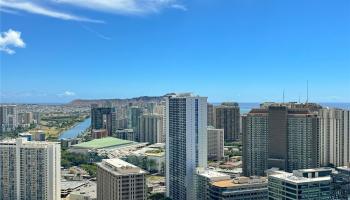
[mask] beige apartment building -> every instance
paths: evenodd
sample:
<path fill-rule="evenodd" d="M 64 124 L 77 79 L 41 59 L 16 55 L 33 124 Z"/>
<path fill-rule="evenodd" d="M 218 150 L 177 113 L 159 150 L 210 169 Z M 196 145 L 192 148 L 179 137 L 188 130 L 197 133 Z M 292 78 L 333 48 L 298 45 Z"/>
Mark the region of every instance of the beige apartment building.
<path fill-rule="evenodd" d="M 146 176 L 147 172 L 142 169 L 122 160 L 118 159 L 104 159 L 101 163 L 97 163 L 97 200 L 123 200 L 127 199 L 132 200 L 141 200 L 146 199 L 147 192 L 146 181 Z"/>

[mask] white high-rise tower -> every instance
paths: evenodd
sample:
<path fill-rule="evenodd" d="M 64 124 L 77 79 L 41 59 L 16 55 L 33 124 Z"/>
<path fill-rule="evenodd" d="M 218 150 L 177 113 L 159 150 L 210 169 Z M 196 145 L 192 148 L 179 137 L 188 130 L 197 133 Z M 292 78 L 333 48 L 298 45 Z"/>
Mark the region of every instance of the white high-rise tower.
<path fill-rule="evenodd" d="M 196 167 L 207 167 L 207 97 L 194 96 L 188 92 L 183 94 L 180 94 L 168 96 L 166 100 L 166 172 L 167 196 L 174 200 L 189 200 L 196 199 L 196 190 L 195 175 Z"/>
<path fill-rule="evenodd" d="M 60 143 L 46 142 L 28 141 L 24 138 L 19 138 L 16 140 L 6 140 L 0 141 L 0 199 L 42 200 L 42 199 L 49 200 L 59 200 L 61 191 L 60 188 Z"/>

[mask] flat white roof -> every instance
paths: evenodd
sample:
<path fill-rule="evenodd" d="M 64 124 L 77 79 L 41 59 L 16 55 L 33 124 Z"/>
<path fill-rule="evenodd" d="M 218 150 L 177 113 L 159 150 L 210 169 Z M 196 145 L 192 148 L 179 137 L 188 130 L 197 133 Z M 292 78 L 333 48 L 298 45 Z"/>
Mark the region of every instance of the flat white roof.
<path fill-rule="evenodd" d="M 290 173 L 282 171 L 277 171 L 277 173 L 269 176 L 276 178 L 289 182 L 296 184 L 302 183 L 317 182 L 327 181 L 331 181 L 331 177 L 330 176 L 318 177 L 313 178 L 299 177 L 292 174 L 294 173 Z"/>
<path fill-rule="evenodd" d="M 342 167 L 337 167 L 337 168 L 342 170 L 349 171 L 350 173 L 350 167 L 346 166 L 340 166 Z"/>
<path fill-rule="evenodd" d="M 0 145 L 9 145 L 9 144 L 13 145 L 20 144 L 18 145 L 31 146 L 44 146 L 54 144 L 60 144 L 59 142 L 55 142 L 41 141 L 27 141 L 27 139 L 23 137 L 19 137 L 21 138 L 13 139 L 8 139 L 2 140 L 0 141 Z"/>
<path fill-rule="evenodd" d="M 214 171 L 210 170 L 206 170 L 200 173 L 199 174 L 206 177 L 210 178 L 221 177 L 230 177 L 229 175 Z"/>
<path fill-rule="evenodd" d="M 104 159 L 103 158 L 102 163 L 98 163 L 98 165 L 107 170 L 113 172 L 117 175 L 134 174 L 142 174 L 147 173 L 147 172 L 138 167 L 120 159 L 116 159 L 118 158 L 114 159 Z"/>

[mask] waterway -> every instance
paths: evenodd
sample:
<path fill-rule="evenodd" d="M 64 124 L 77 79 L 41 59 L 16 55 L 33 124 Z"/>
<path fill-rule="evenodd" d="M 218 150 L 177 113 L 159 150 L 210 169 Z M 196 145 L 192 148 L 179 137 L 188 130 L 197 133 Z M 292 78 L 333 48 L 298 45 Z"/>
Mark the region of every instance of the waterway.
<path fill-rule="evenodd" d="M 91 123 L 91 118 L 88 118 L 86 119 L 70 129 L 67 130 L 61 133 L 59 139 L 64 139 L 75 138 L 80 134 L 90 127 Z"/>

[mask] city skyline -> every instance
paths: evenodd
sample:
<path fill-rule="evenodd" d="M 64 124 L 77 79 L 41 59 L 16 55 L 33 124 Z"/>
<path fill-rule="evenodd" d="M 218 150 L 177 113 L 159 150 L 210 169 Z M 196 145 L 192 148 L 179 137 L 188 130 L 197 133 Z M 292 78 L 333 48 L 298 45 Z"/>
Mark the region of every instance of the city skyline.
<path fill-rule="evenodd" d="M 0 0 L 0 200 L 56 200 L 60 199 L 69 200 L 172 200 L 331 199 L 350 199 L 350 0 L 272 0 L 268 1 L 256 0 L 64 0 Z"/>
<path fill-rule="evenodd" d="M 282 101 L 283 90 L 287 101 L 306 101 L 306 82 L 309 81 L 309 102 L 350 102 L 349 86 L 350 62 L 350 33 L 348 9 L 350 5 L 349 1 L 310 1 L 306 2 L 284 1 L 259 2 L 255 0 L 251 1 L 180 1 L 176 0 L 166 1 L 155 0 L 146 5 L 144 1 L 132 0 L 132 4 L 115 6 L 108 9 L 108 5 L 94 1 L 87 3 L 83 1 L 55 1 L 44 3 L 33 1 L 28 2 L 0 0 L 1 25 L 1 71 L 0 102 L 17 103 L 65 103 L 75 99 L 128 98 L 139 96 L 159 96 L 171 92 L 184 92 L 188 91 L 208 97 L 208 102 L 219 102 L 228 101 L 247 102 Z"/>

